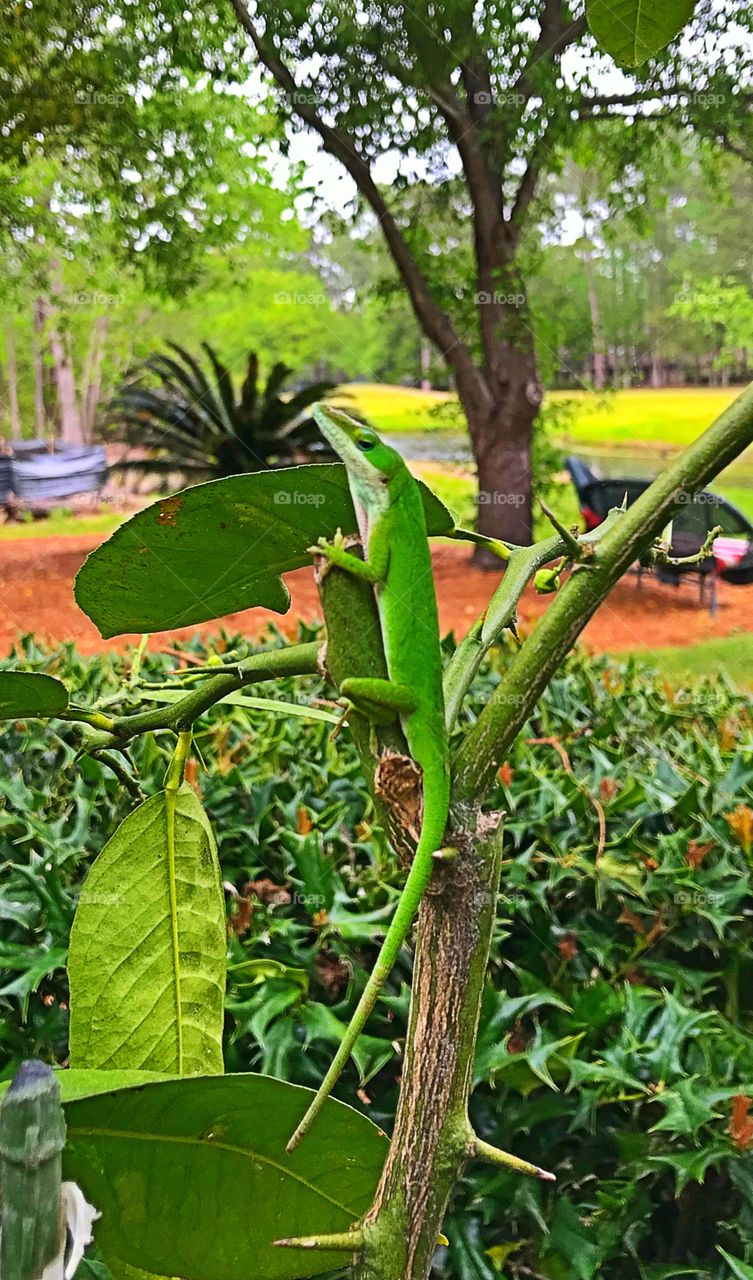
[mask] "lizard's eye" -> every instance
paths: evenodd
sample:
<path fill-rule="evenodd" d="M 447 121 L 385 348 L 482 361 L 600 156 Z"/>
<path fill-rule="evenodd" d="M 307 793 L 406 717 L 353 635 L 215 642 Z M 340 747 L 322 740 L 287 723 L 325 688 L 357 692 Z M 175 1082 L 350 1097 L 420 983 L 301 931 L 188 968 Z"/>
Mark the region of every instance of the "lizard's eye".
<path fill-rule="evenodd" d="M 361 437 L 357 439 L 356 444 L 359 449 L 363 451 L 368 451 L 374 448 L 376 442 L 366 437 Z"/>

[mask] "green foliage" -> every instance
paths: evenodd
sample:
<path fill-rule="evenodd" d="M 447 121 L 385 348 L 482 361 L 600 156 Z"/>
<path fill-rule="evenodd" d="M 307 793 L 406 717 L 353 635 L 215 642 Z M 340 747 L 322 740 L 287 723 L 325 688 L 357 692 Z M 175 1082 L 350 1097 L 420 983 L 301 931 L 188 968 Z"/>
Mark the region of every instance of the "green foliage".
<path fill-rule="evenodd" d="M 188 479 L 218 478 L 298 461 L 315 451 L 331 457 L 332 451 L 323 446 L 313 418 L 306 412 L 309 406 L 332 391 L 334 383 L 316 382 L 291 395 L 284 390 L 293 370 L 281 362 L 275 363 L 263 388 L 259 384 L 259 356 L 254 352 L 247 354 L 245 380 L 237 391 L 230 368 L 221 362 L 214 348 L 207 342 L 201 343 L 210 365 L 210 375 L 191 353 L 171 341 L 172 355 L 154 354 L 145 361 L 142 375 L 122 385 L 108 406 L 107 416 L 114 438 L 150 451 L 153 456 L 128 461 L 121 465 L 150 474 L 181 473 Z M 155 388 L 145 385 L 143 373 L 157 376 L 161 385 Z"/>
<path fill-rule="evenodd" d="M 46 716 L 58 714 L 66 709 L 68 704 L 68 692 L 61 682 L 41 673 L 5 671 L 0 674 L 0 720 L 4 720 L 37 715 Z"/>
<path fill-rule="evenodd" d="M 278 1080 L 238 1075 L 225 1077 L 157 1082 L 73 1102 L 65 1106 L 68 1131 L 64 1170 L 102 1211 L 96 1246 L 116 1276 L 123 1274 L 123 1264 L 158 1275 L 227 1280 L 294 1280 L 331 1271 L 339 1258 L 323 1252 L 313 1260 L 300 1252 L 272 1248 L 273 1241 L 291 1231 L 346 1230 L 369 1206 L 385 1154 L 386 1140 L 370 1123 L 341 1104 L 329 1103 L 325 1124 L 313 1135 L 310 1152 L 287 1158 L 284 1144 L 309 1095 Z"/>
<path fill-rule="evenodd" d="M 639 66 L 647 61 L 675 39 L 690 21 L 696 8 L 697 0 L 662 0 L 662 4 L 648 5 L 642 0 L 588 0 L 587 13 L 590 30 L 599 43 L 620 65 L 631 68 Z"/>
<path fill-rule="evenodd" d="M 223 1004 L 225 987 L 224 909 L 214 835 L 203 808 L 192 789 L 184 784 L 172 805 L 167 792 L 158 793 L 128 815 L 97 858 L 82 890 L 73 928 L 68 961 L 71 1006 L 70 1054 L 73 1067 L 106 1069 L 131 1068 L 183 1075 L 222 1073 Z"/>
<path fill-rule="evenodd" d="M 311 563 L 308 549 L 319 536 L 334 537 L 337 532 L 356 533 L 357 524 L 342 463 L 303 466 L 228 478 L 193 487 L 150 506 L 120 527 L 108 541 L 91 554 L 76 579 L 76 600 L 105 636 L 170 629 L 223 616 L 258 604 L 282 614 L 289 608 L 290 595 L 279 575 Z M 437 498 L 421 486 L 430 533 L 437 534 L 453 529 L 453 519 Z M 170 590 L 165 590 L 165 571 L 170 574 Z"/>
<path fill-rule="evenodd" d="M 518 1263 L 560 1280 L 578 1258 L 579 1275 L 628 1280 L 697 1272 L 720 1280 L 727 1275 L 715 1245 L 753 1266 L 751 1155 L 729 1137 L 733 1095 L 753 1093 L 753 1035 L 750 864 L 728 815 L 753 802 L 751 707 L 719 682 L 670 691 L 638 665 L 573 658 L 553 684 L 527 734 L 561 739 L 575 774 L 566 774 L 553 747 L 518 740 L 492 803 L 507 809 L 505 868 L 470 1107 L 478 1133 L 558 1173 L 552 1191 L 473 1164 L 458 1192 L 436 1274 L 460 1279 L 490 1275 L 512 1238 L 520 1244 L 504 1265 L 512 1277 Z M 329 742 L 328 727 L 234 706 L 214 709 L 199 728 L 204 806 L 222 833 L 221 855 L 231 920 L 225 1056 L 230 1072 L 254 1069 L 309 1085 L 318 1084 L 362 988 L 402 879 L 373 813 L 348 739 Z M 0 830 L 9 862 L 1 901 L 9 938 L 3 949 L 3 1073 L 30 1052 L 61 1061 L 66 1052 L 64 957 L 73 906 L 85 868 L 83 831 L 91 824 L 88 848 L 93 855 L 129 805 L 104 766 L 87 758 L 71 768 L 73 727 L 59 724 L 52 734 L 30 724 L 5 729 Z M 409 958 L 403 955 L 339 1093 L 356 1106 L 359 1078 L 368 1079 L 369 1117 L 387 1125 L 395 1103 L 400 1062 L 394 1047 L 406 1031 Z M 49 657 L 29 646 L 27 666 L 53 671 L 92 699 L 115 690 L 119 659 L 84 665 L 72 653 Z M 147 738 L 133 746 L 145 789 L 158 791 L 167 759 L 159 742 Z M 463 721 L 482 706 L 508 659 L 503 651 L 486 671 Z M 317 698 L 320 681 L 281 681 L 279 696 Z M 592 795 L 605 806 L 607 845 L 596 860 L 598 822 Z M 171 660 L 147 655 L 145 673 L 160 680 Z"/>

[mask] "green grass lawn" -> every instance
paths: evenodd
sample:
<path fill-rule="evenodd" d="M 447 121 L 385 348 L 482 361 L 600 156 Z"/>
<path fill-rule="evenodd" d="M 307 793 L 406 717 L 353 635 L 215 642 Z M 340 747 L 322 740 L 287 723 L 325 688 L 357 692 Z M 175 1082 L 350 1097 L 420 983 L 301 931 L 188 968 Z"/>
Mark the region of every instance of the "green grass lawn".
<path fill-rule="evenodd" d="M 660 469 L 662 459 L 692 441 L 738 394 L 737 389 L 678 388 L 657 390 L 637 389 L 602 394 L 581 391 L 548 393 L 548 401 L 567 408 L 565 434 L 558 443 L 569 450 L 592 449 L 622 454 L 635 456 L 643 454 Z M 390 433 L 465 430 L 465 423 L 456 398 L 450 393 L 438 391 L 427 392 L 399 386 L 365 383 L 344 385 L 344 404 L 363 413 L 379 429 Z M 0 539 L 112 532 L 125 517 L 112 512 L 81 518 L 64 511 L 41 521 L 0 526 Z M 463 523 L 474 518 L 473 482 L 456 469 L 427 468 L 421 473 Z M 723 476 L 716 487 L 753 521 L 753 457 L 750 453 Z M 577 518 L 577 507 L 571 485 L 563 485 L 555 504 L 561 517 L 569 522 Z"/>
<path fill-rule="evenodd" d="M 350 408 L 362 414 L 380 431 L 391 433 L 435 430 L 451 428 L 465 431 L 465 420 L 456 397 L 451 393 L 439 391 L 424 392 L 416 389 L 390 385 L 358 383 L 343 385 L 343 408 Z"/>
<path fill-rule="evenodd" d="M 713 679 L 724 676 L 741 690 L 750 690 L 753 686 L 753 634 L 746 632 L 685 647 L 668 647 L 639 652 L 640 660 L 658 671 L 674 684 L 706 678 Z"/>
<path fill-rule="evenodd" d="M 553 391 L 547 393 L 547 401 L 558 406 L 568 406 L 569 412 L 566 439 L 570 444 L 632 448 L 637 444 L 671 449 L 685 446 L 698 436 L 739 394 L 739 388 L 671 388 L 667 389 L 635 389 L 599 394 L 586 391 Z M 464 419 L 455 397 L 447 392 L 424 392 L 410 388 L 363 383 L 343 386 L 351 405 L 371 420 L 378 429 L 391 432 L 453 428 L 464 430 Z"/>
<path fill-rule="evenodd" d="M 12 522 L 0 525 L 0 540 L 5 541 L 23 538 L 53 537 L 71 535 L 101 534 L 106 535 L 114 531 L 127 516 L 123 514 L 110 511 L 90 516 L 78 516 L 68 510 L 62 510 L 40 520 Z"/>
<path fill-rule="evenodd" d="M 689 388 L 633 389 L 608 393 L 602 397 L 590 392 L 551 392 L 548 397 L 555 402 L 567 402 L 572 408 L 572 420 L 567 429 L 567 438 L 575 444 L 633 448 L 636 443 L 678 448 L 690 444 L 738 396 L 740 388 Z"/>

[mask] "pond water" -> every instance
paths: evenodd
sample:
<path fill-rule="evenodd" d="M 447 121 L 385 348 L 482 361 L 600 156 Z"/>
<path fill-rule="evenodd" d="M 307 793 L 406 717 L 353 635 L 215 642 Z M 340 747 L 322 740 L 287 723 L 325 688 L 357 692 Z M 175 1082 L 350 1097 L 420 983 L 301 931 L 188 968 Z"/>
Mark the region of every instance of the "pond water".
<path fill-rule="evenodd" d="M 573 453 L 580 457 L 600 475 L 607 478 L 653 479 L 679 451 L 673 448 L 657 449 L 648 446 L 634 451 L 626 448 L 612 449 L 573 444 L 563 446 L 563 454 Z M 409 461 L 463 464 L 472 465 L 472 455 L 468 437 L 465 433 L 453 430 L 439 430 L 418 432 L 402 432 L 384 438 Z M 750 453 L 724 470 L 716 483 L 722 489 L 724 485 L 753 490 L 753 457 Z"/>

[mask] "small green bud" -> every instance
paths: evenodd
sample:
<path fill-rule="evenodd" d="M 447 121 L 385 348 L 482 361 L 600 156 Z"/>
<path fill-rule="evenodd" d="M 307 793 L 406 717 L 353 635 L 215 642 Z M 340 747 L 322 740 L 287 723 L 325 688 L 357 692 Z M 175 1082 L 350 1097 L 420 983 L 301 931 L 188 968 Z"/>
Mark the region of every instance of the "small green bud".
<path fill-rule="evenodd" d="M 560 573 L 557 569 L 544 568 L 537 571 L 534 578 L 534 585 L 537 592 L 541 594 L 549 594 L 557 591 L 560 586 Z"/>

